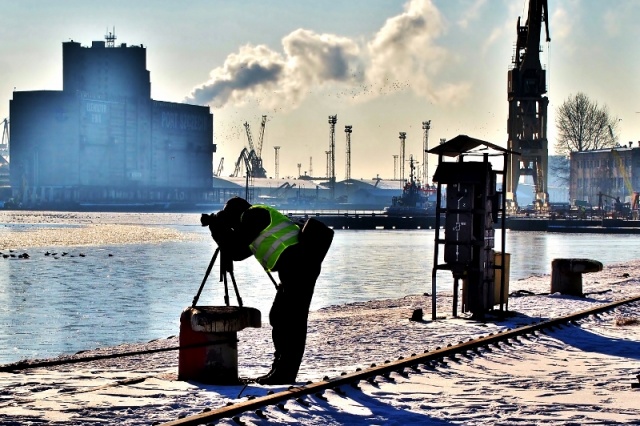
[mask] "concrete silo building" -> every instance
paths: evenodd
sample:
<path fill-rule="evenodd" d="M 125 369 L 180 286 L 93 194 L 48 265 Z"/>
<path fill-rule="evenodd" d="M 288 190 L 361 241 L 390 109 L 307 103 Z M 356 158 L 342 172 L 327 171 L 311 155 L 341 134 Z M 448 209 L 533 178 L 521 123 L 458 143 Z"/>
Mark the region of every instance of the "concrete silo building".
<path fill-rule="evenodd" d="M 94 41 L 90 48 L 73 41 L 63 43 L 63 91 L 15 91 L 10 104 L 11 144 L 10 149 L 11 166 L 10 177 L 13 199 L 25 206 L 56 207 L 129 204 L 138 203 L 145 205 L 174 203 L 181 204 L 207 201 L 210 196 L 213 175 L 212 156 L 216 149 L 213 143 L 213 117 L 208 107 L 151 100 L 150 74 L 146 67 L 146 49 L 142 46 L 115 45 L 115 36 L 109 33 L 104 41 Z"/>

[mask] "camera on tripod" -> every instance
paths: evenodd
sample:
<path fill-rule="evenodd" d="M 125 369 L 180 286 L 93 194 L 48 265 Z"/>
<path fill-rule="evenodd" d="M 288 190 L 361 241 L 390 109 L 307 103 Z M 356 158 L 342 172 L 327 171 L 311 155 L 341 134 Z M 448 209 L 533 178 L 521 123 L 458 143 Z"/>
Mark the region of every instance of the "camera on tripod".
<path fill-rule="evenodd" d="M 193 301 L 192 306 L 196 305 L 203 287 L 219 254 L 221 258 L 220 267 L 220 280 L 224 282 L 225 290 L 225 302 L 228 307 L 229 303 L 227 275 L 231 278 L 239 305 L 242 306 L 242 300 L 240 297 L 233 272 L 233 261 L 223 253 L 222 245 L 226 244 L 224 240 L 229 238 L 226 232 L 231 230 L 226 223 L 216 214 L 201 214 L 200 222 L 203 227 L 208 226 L 210 229 L 212 237 L 218 245 L 213 256 L 199 290 Z"/>
<path fill-rule="evenodd" d="M 219 220 L 216 215 L 217 214 L 202 214 L 200 220 L 202 226 L 214 226 L 214 228 L 219 221 Z"/>
<path fill-rule="evenodd" d="M 212 237 L 219 247 L 229 243 L 229 233 L 231 229 L 226 221 L 217 214 L 202 214 L 200 220 L 202 227 L 209 227 Z"/>

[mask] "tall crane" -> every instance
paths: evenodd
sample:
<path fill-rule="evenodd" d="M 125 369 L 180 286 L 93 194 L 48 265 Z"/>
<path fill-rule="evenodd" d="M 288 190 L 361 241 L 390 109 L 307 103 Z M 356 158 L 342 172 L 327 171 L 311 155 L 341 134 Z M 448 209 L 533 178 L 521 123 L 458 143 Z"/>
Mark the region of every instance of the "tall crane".
<path fill-rule="evenodd" d="M 241 168 L 243 164 L 245 167 L 245 199 L 250 202 L 253 198 L 254 186 L 254 177 L 252 171 L 252 167 L 251 160 L 248 149 L 245 146 L 241 152 L 239 157 L 236 163 L 233 174 L 229 175 L 232 177 L 238 177 L 242 175 Z"/>
<path fill-rule="evenodd" d="M 224 162 L 224 157 L 221 157 L 217 170 L 215 174 L 215 176 L 221 176 L 222 171 Z"/>
<path fill-rule="evenodd" d="M 264 115 L 262 117 L 260 131 L 258 142 L 256 149 L 256 154 L 258 158 L 262 161 L 261 159 L 261 155 L 263 144 L 264 135 L 267 118 L 267 117 L 268 116 Z"/>
<path fill-rule="evenodd" d="M 8 161 L 9 155 L 9 146 L 10 141 L 9 134 L 9 121 L 6 117 L 2 122 L 3 126 L 3 130 L 2 137 L 0 140 L 0 155 L 5 159 L 3 160 Z"/>
<path fill-rule="evenodd" d="M 543 96 L 546 92 L 546 72 L 542 68 L 539 55 L 542 24 L 544 20 L 546 33 L 546 41 L 550 43 L 547 0 L 529 0 L 528 15 L 525 25 L 521 25 L 519 16 L 517 23 L 517 40 L 512 69 L 508 73 L 508 95 L 509 107 L 508 130 L 508 149 L 521 155 L 512 155 L 507 165 L 506 186 L 507 207 L 509 211 L 515 211 L 517 207 L 516 193 L 521 175 L 532 175 L 535 188 L 535 205 L 538 210 L 547 210 L 549 205 L 547 185 L 548 165 L 547 116 L 548 97 Z"/>
<path fill-rule="evenodd" d="M 266 116 L 263 117 L 259 140 L 259 146 L 257 149 L 254 145 L 249 123 L 247 122 L 244 123 L 248 141 L 249 149 L 245 154 L 246 147 L 241 153 L 237 161 L 236 170 L 239 170 L 238 166 L 241 162 L 243 155 L 246 155 L 250 165 L 248 172 L 252 178 L 266 178 L 266 171 L 262 165 L 262 160 L 258 151 L 261 151 L 264 132 L 264 128 L 266 121 Z"/>

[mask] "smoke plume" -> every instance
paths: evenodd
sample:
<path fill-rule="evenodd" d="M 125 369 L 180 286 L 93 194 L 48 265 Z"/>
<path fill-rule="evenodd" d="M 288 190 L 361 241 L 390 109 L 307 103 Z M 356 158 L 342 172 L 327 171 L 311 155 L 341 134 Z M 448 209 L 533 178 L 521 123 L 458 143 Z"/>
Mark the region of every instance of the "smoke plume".
<path fill-rule="evenodd" d="M 442 82 L 438 78 L 445 64 L 453 63 L 456 59 L 445 49 L 437 45 L 437 39 L 445 31 L 445 22 L 431 0 L 412 0 L 406 5 L 403 13 L 387 20 L 383 26 L 368 43 L 363 44 L 351 39 L 330 34 L 320 34 L 304 29 L 295 30 L 282 39 L 282 54 L 262 45 L 244 45 L 237 52 L 229 55 L 222 66 L 211 71 L 209 81 L 194 89 L 186 102 L 222 107 L 227 104 L 241 105 L 250 98 L 259 99 L 260 104 L 269 108 L 295 108 L 311 91 L 340 85 L 357 102 L 399 91 L 411 91 L 434 102 L 453 102 L 464 97 L 470 88 L 466 83 Z"/>

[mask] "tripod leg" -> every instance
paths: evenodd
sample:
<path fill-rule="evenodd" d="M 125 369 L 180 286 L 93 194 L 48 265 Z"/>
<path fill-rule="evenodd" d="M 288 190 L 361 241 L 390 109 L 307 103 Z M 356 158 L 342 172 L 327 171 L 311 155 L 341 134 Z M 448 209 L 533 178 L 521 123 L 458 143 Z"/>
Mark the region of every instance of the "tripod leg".
<path fill-rule="evenodd" d="M 239 306 L 242 307 L 243 305 L 242 299 L 241 298 L 239 294 L 238 288 L 235 279 L 234 274 L 231 272 L 230 274 L 234 288 L 238 302 Z"/>
<path fill-rule="evenodd" d="M 266 272 L 274 285 L 276 290 L 278 290 L 278 285 L 272 275 L 269 271 L 266 271 Z"/>
<path fill-rule="evenodd" d="M 223 278 L 225 290 L 225 294 L 224 298 L 226 306 L 230 306 L 229 296 L 228 289 L 227 273 L 226 272 L 223 274 Z"/>
<path fill-rule="evenodd" d="M 219 253 L 219 248 L 216 248 L 216 249 L 209 264 L 204 277 L 202 281 L 198 291 L 192 302 L 192 307 L 196 306 L 204 286 Z"/>

